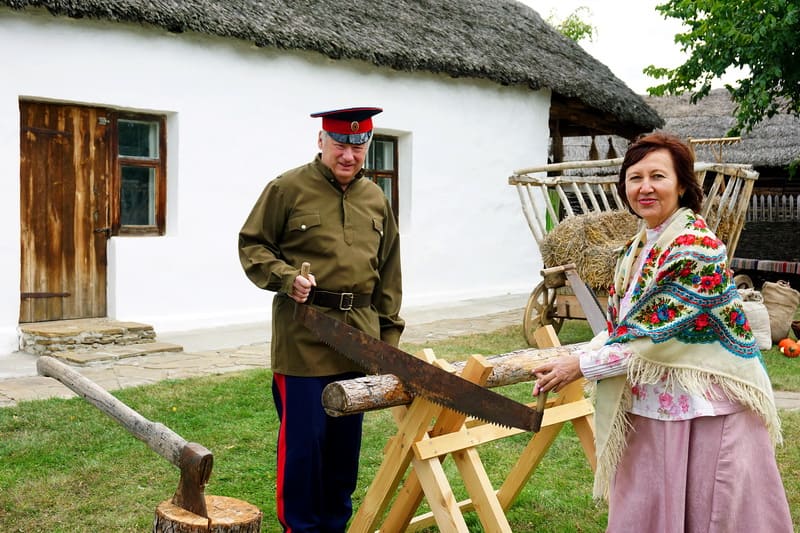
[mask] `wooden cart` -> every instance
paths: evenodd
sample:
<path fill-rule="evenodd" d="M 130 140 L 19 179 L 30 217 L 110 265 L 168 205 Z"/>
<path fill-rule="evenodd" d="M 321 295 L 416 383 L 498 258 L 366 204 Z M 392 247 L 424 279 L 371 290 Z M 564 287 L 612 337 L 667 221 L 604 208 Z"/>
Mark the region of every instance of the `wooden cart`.
<path fill-rule="evenodd" d="M 626 209 L 616 190 L 619 169 L 623 158 L 559 163 L 517 170 L 507 181 L 517 189 L 525 218 L 540 250 L 547 235 L 567 218 L 601 212 Z M 758 177 L 751 165 L 696 162 L 695 173 L 705 193 L 701 214 L 709 225 L 727 245 L 728 259 L 732 259 L 741 233 L 754 184 Z M 533 289 L 526 306 L 523 321 L 524 333 L 529 345 L 536 346 L 533 334 L 540 326 L 551 325 L 558 333 L 565 319 L 585 319 L 586 315 L 568 282 L 566 273 L 575 265 L 545 265 L 542 271 L 543 280 Z M 607 294 L 604 290 L 594 290 L 597 301 L 604 309 Z"/>

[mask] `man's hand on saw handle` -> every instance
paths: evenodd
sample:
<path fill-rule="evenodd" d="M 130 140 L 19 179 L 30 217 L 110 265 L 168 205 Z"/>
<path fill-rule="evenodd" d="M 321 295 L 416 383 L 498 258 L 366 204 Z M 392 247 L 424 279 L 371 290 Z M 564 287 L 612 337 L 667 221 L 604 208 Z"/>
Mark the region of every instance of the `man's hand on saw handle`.
<path fill-rule="evenodd" d="M 310 263 L 303 263 L 300 274 L 297 275 L 292 286 L 292 292 L 288 295 L 298 303 L 304 303 L 308 298 L 311 291 L 312 287 L 316 286 L 316 281 L 314 275 L 310 273 Z"/>

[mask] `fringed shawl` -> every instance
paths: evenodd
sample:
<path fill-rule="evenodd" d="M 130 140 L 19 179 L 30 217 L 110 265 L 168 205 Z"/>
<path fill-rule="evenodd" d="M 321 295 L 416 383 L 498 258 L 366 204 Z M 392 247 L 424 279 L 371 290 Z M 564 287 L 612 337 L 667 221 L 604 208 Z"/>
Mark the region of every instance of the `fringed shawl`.
<path fill-rule="evenodd" d="M 708 394 L 714 385 L 732 401 L 738 402 L 757 413 L 764 421 L 774 444 L 781 441 L 780 426 L 771 385 L 755 340 L 743 311 L 742 304 L 728 270 L 725 245 L 707 228 L 704 219 L 683 207 L 670 220 L 646 258 L 640 271 L 634 272 L 638 251 L 645 246 L 646 230 L 642 229 L 625 248 L 617 263 L 613 284 L 609 292 L 608 334 L 595 339 L 610 343 L 626 343 L 632 352 L 627 375 L 599 380 L 596 391 L 596 446 L 598 458 L 594 489 L 594 497 L 607 498 L 611 479 L 624 450 L 629 426 L 627 412 L 631 404 L 630 384 L 654 384 L 663 379 L 678 384 L 693 395 Z M 630 310 L 622 320 L 618 320 L 619 304 L 630 283 L 634 283 Z"/>

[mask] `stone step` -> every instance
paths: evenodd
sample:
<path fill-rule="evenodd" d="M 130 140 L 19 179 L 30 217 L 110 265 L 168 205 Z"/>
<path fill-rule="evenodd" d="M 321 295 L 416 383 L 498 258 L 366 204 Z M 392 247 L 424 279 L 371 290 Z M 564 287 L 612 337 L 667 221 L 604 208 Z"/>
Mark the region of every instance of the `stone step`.
<path fill-rule="evenodd" d="M 155 342 L 156 333 L 151 325 L 134 322 L 121 321 L 105 318 L 92 318 L 20 324 L 20 350 L 35 355 L 51 355 L 58 352 L 75 351 L 89 351 L 111 346 L 122 346 Z"/>
<path fill-rule="evenodd" d="M 97 348 L 82 350 L 74 350 L 51 352 L 51 356 L 72 364 L 85 365 L 102 362 L 113 361 L 133 357 L 158 353 L 173 352 L 182 352 L 184 347 L 170 343 L 154 341 L 152 342 L 122 345 L 110 345 Z"/>

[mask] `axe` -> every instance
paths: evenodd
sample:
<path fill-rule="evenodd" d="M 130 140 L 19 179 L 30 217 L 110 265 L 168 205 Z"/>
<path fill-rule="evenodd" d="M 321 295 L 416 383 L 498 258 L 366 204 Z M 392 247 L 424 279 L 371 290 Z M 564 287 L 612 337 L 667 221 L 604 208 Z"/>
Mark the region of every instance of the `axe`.
<path fill-rule="evenodd" d="M 204 489 L 211 474 L 213 463 L 213 454 L 200 444 L 188 442 L 163 424 L 152 422 L 113 396 L 104 389 L 54 358 L 47 356 L 40 356 L 37 361 L 37 370 L 40 375 L 55 378 L 119 423 L 135 437 L 145 443 L 154 451 L 180 469 L 180 478 L 178 487 L 172 499 L 173 504 L 197 515 L 208 518 Z"/>

